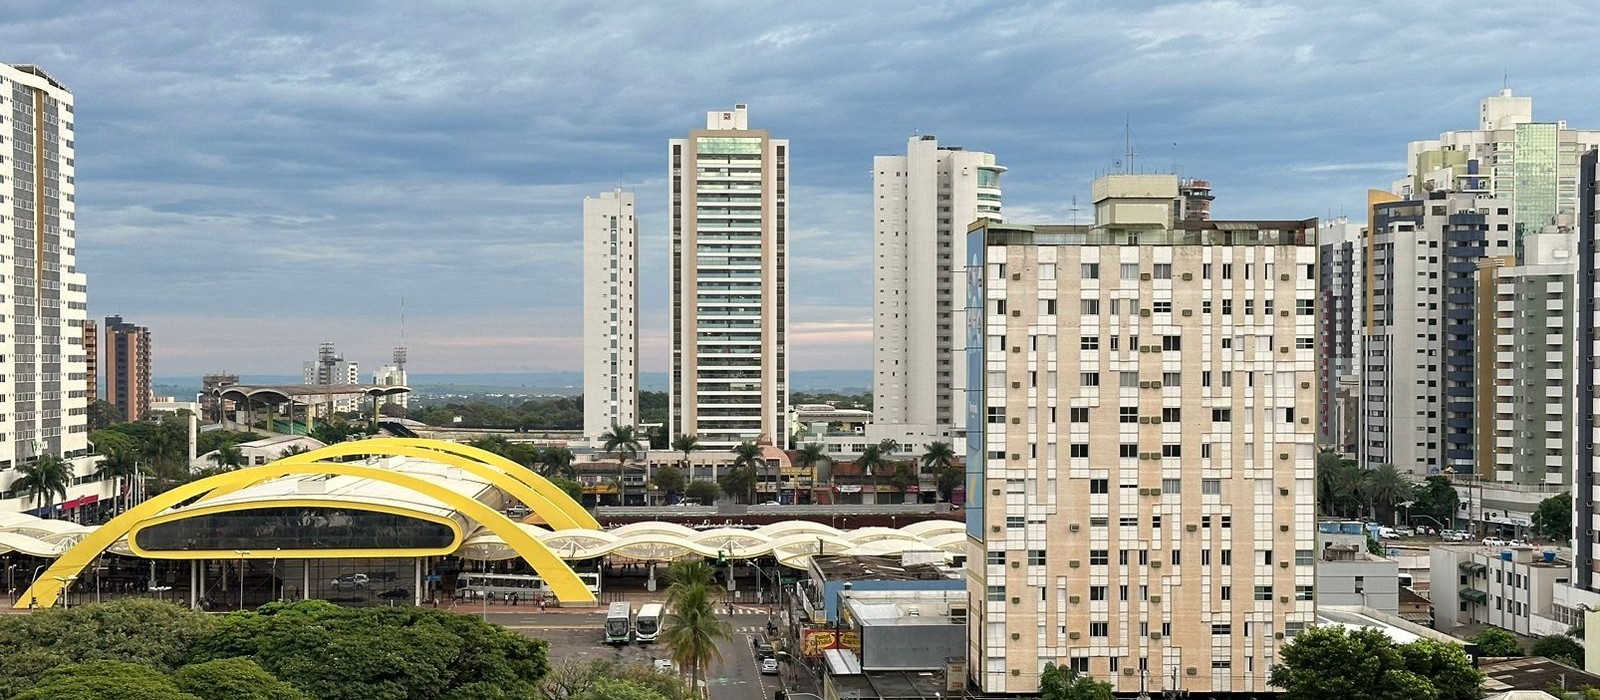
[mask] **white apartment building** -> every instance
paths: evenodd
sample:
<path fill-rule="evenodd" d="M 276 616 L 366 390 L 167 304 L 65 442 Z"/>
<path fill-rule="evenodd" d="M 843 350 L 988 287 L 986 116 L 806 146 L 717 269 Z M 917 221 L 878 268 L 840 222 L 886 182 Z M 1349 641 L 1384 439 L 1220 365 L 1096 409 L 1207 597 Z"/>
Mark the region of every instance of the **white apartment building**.
<path fill-rule="evenodd" d="M 614 426 L 638 426 L 638 353 L 637 230 L 634 193 L 619 189 L 583 199 L 584 277 L 584 438 L 595 441 Z"/>
<path fill-rule="evenodd" d="M 974 603 L 969 642 L 970 675 L 985 693 L 1034 693 L 1044 664 L 1055 661 L 1110 682 L 1122 693 L 1180 688 L 1200 692 L 1262 693 L 1279 648 L 1314 620 L 1316 383 L 1317 221 L 1171 221 L 1178 180 L 1171 175 L 1121 175 L 1095 182 L 1095 226 L 974 225 L 968 245 L 969 385 L 967 517 L 969 594 Z"/>
<path fill-rule="evenodd" d="M 966 376 L 962 366 L 966 354 L 965 311 L 963 300 L 967 225 L 980 218 L 1001 222 L 1000 174 L 1005 171 L 993 154 L 940 145 L 934 135 L 911 136 L 906 155 L 878 156 L 874 159 L 875 216 L 874 221 L 874 420 L 870 439 L 891 438 L 904 445 L 918 447 L 934 440 L 952 442 L 958 450 L 964 449 Z"/>
<path fill-rule="evenodd" d="M 1422 199 L 1428 192 L 1443 190 L 1493 196 L 1513 212 L 1513 253 L 1520 258 L 1523 239 L 1557 223 L 1571 224 L 1578 202 L 1578 159 L 1581 153 L 1600 145 L 1600 131 L 1569 129 L 1565 121 L 1534 122 L 1532 97 L 1515 97 L 1509 87 L 1480 102 L 1478 129 L 1448 131 L 1436 139 L 1410 142 L 1407 151 L 1408 176 L 1394 183 L 1392 192 L 1408 199 Z"/>
<path fill-rule="evenodd" d="M 0 358 L 0 511 L 32 510 L 39 505 L 12 488 L 20 466 L 43 455 L 67 459 L 75 474 L 65 500 L 108 494 L 94 475 L 95 457 L 89 455 L 87 406 L 94 377 L 88 374 L 83 327 L 86 320 L 86 278 L 76 267 L 75 183 L 75 119 L 72 93 L 38 66 L 0 64 L 0 178 L 5 196 L 0 197 L 0 257 L 6 260 L 8 273 L 0 278 L 0 337 L 6 340 Z M 51 507 L 63 502 L 52 499 Z"/>
<path fill-rule="evenodd" d="M 302 377 L 304 385 L 353 385 L 361 383 L 361 374 L 358 362 L 347 360 L 337 352 L 333 343 L 325 342 L 319 345 L 318 359 L 303 362 Z M 362 409 L 360 396 L 342 398 L 332 399 L 328 405 L 332 411 L 343 413 L 358 411 Z"/>
<path fill-rule="evenodd" d="M 408 386 L 407 372 L 403 366 L 390 364 L 381 366 L 373 375 L 373 384 L 382 386 Z M 398 405 L 404 407 L 409 406 L 409 393 L 401 393 L 384 397 L 381 401 L 386 404 Z"/>
<path fill-rule="evenodd" d="M 1528 636 L 1566 633 L 1566 627 L 1555 628 L 1556 589 L 1568 587 L 1572 563 L 1570 552 L 1563 548 L 1545 549 L 1528 547 L 1500 548 L 1477 545 L 1447 545 L 1430 548 L 1430 596 L 1434 606 L 1435 628 L 1448 633 L 1464 625 L 1490 625 Z"/>
<path fill-rule="evenodd" d="M 688 138 L 670 140 L 671 312 L 670 433 L 693 434 L 707 450 L 726 450 L 745 440 L 769 440 L 780 448 L 788 445 L 789 358 L 787 354 L 788 294 L 788 140 L 772 139 L 767 131 L 749 128 L 746 105 L 708 113 L 705 129 L 691 131 Z"/>

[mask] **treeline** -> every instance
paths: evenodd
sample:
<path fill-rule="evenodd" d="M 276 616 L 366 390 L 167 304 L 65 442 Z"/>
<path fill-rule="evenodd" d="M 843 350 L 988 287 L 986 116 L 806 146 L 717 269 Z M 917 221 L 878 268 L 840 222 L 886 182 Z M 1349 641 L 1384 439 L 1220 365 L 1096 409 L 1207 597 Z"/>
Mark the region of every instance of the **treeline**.
<path fill-rule="evenodd" d="M 385 411 L 391 415 L 412 419 L 432 426 L 516 430 L 581 430 L 583 426 L 583 399 L 581 395 L 531 398 L 514 405 L 506 405 L 486 400 L 417 406 L 404 411 Z M 640 420 L 644 423 L 662 423 L 666 421 L 668 401 L 666 392 L 640 392 Z"/>

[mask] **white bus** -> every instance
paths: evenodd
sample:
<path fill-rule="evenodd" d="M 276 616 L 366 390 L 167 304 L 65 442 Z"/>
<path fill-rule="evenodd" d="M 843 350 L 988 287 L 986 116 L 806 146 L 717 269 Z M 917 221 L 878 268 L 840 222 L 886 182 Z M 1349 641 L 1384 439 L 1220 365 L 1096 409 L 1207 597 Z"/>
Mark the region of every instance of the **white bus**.
<path fill-rule="evenodd" d="M 554 595 L 540 576 L 527 574 L 507 574 L 472 572 L 463 572 L 457 575 L 456 590 L 466 597 L 477 598 L 486 592 L 491 594 L 502 595 L 508 593 L 516 593 L 522 600 L 530 602 L 534 599 L 536 594 L 542 594 L 548 598 Z M 600 574 L 596 572 L 577 572 L 577 575 L 596 598 L 600 593 Z"/>
<path fill-rule="evenodd" d="M 654 642 L 658 636 L 665 617 L 665 610 L 663 605 L 658 603 L 650 603 L 642 606 L 635 619 L 635 640 L 641 644 Z"/>
<path fill-rule="evenodd" d="M 626 602 L 615 602 L 610 605 L 604 626 L 604 644 L 628 644 L 632 625 L 631 614 L 631 605 Z"/>

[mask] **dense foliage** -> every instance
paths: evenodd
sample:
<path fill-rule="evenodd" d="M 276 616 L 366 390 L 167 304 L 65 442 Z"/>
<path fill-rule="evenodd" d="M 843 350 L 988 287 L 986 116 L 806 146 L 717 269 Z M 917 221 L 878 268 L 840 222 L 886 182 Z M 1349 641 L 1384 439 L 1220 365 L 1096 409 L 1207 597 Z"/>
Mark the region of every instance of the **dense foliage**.
<path fill-rule="evenodd" d="M 1523 650 L 1516 636 L 1510 632 L 1499 628 L 1487 628 L 1471 637 L 1469 641 L 1476 645 L 1480 656 L 1493 657 L 1514 657 L 1523 655 Z"/>
<path fill-rule="evenodd" d="M 650 666 L 642 664 L 622 664 L 609 660 L 596 660 L 588 662 L 569 661 L 555 665 L 539 683 L 537 691 L 531 700 L 680 700 L 691 700 L 693 695 L 688 684 L 679 675 L 662 673 Z"/>
<path fill-rule="evenodd" d="M 1108 683 L 1097 681 L 1086 675 L 1082 675 L 1069 667 L 1048 663 L 1040 676 L 1040 700 L 1112 700 L 1112 686 Z"/>
<path fill-rule="evenodd" d="M 408 607 L 349 609 L 318 601 L 266 605 L 257 610 L 216 617 L 157 602 L 134 600 L 0 617 L 0 697 L 81 700 L 115 697 L 137 700 L 358 700 L 488 700 L 536 697 L 538 684 L 548 671 L 544 643 L 486 623 L 473 616 Z"/>
<path fill-rule="evenodd" d="M 1271 669 L 1269 684 L 1284 690 L 1285 700 L 1323 700 L 1327 698 L 1369 698 L 1373 700 L 1477 700 L 1483 677 L 1460 646 L 1426 639 L 1403 645 L 1396 644 L 1383 632 L 1371 629 L 1350 630 L 1342 627 L 1315 627 L 1297 636 L 1281 650 L 1281 663 Z"/>
<path fill-rule="evenodd" d="M 1571 538 L 1572 528 L 1572 501 L 1570 491 L 1543 499 L 1531 517 L 1534 530 L 1541 538 L 1562 542 Z"/>

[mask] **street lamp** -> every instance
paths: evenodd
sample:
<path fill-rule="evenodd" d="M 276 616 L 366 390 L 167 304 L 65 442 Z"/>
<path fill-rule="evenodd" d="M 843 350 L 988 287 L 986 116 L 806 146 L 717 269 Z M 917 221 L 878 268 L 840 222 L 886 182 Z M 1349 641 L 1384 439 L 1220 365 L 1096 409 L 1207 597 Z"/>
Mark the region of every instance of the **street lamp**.
<path fill-rule="evenodd" d="M 69 588 L 72 582 L 79 578 L 75 576 L 54 576 L 50 578 L 61 584 L 61 598 L 64 611 L 69 609 Z"/>
<path fill-rule="evenodd" d="M 239 563 L 237 572 L 238 584 L 238 603 L 240 612 L 244 610 L 244 559 L 253 553 L 248 550 L 234 550 L 239 558 Z"/>

